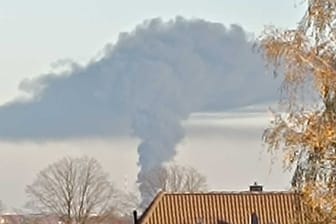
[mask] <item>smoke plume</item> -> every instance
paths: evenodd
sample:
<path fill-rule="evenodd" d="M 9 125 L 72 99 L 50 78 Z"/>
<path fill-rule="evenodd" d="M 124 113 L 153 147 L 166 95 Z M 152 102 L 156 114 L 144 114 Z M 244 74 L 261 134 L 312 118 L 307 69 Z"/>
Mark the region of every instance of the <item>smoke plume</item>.
<path fill-rule="evenodd" d="M 26 140 L 41 141 L 55 139 L 98 137 L 109 137 L 119 135 L 134 135 L 142 141 L 138 147 L 140 174 L 153 167 L 161 165 L 174 157 L 176 145 L 184 138 L 184 130 L 181 124 L 192 112 L 215 111 L 267 101 L 275 99 L 277 83 L 265 74 L 261 58 L 252 52 L 252 45 L 245 31 L 239 25 L 231 25 L 228 29 L 221 24 L 198 20 L 188 20 L 178 17 L 176 19 L 166 22 L 156 19 L 146 21 L 130 33 L 121 33 L 117 42 L 113 45 L 106 46 L 102 57 L 83 66 L 74 63 L 70 71 L 59 74 L 45 74 L 34 80 L 25 80 L 20 87 L 34 97 L 28 101 L 14 101 L 0 107 L 0 139 L 5 140 Z"/>

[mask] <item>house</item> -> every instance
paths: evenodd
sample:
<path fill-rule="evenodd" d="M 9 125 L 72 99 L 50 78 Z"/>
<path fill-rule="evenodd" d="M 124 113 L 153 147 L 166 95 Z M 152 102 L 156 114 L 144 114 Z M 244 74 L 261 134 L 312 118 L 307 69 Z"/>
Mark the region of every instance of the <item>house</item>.
<path fill-rule="evenodd" d="M 138 219 L 135 211 L 134 216 L 136 224 L 297 224 L 303 223 L 303 206 L 301 202 L 299 194 L 292 192 L 264 192 L 261 185 L 251 185 L 249 191 L 239 192 L 224 192 L 202 193 L 166 193 L 162 192 L 158 194 L 154 200 Z"/>
<path fill-rule="evenodd" d="M 54 215 L 31 214 L 27 215 L 29 214 L 22 215 L 24 214 L 4 214 L 0 215 L 0 224 L 62 224 L 62 223 L 58 217 Z"/>
<path fill-rule="evenodd" d="M 24 217 L 22 215 L 10 214 L 4 214 L 0 215 L 0 224 L 19 224 L 23 223 Z"/>
<path fill-rule="evenodd" d="M 13 214 L 2 214 L 4 215 L 0 215 L 0 224 L 64 224 L 64 222 L 59 218 L 55 215 L 37 214 L 27 214 L 23 215 Z M 131 223 L 131 219 L 128 217 L 123 217 L 111 215 L 107 216 L 103 219 L 97 216 L 91 216 L 87 222 L 87 223 L 92 224 L 127 224 Z"/>

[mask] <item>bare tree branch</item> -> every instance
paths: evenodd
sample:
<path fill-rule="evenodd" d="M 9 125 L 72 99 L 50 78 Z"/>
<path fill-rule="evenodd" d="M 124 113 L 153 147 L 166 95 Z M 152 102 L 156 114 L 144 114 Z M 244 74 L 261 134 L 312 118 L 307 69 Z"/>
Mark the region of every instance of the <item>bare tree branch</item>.
<path fill-rule="evenodd" d="M 307 8 L 306 12 L 296 29 L 282 30 L 271 28 L 266 29 L 260 40 L 260 47 L 268 63 L 284 74 L 284 92 L 289 96 L 286 101 L 288 105 L 286 113 L 276 113 L 270 127 L 263 133 L 263 138 L 270 152 L 282 149 L 285 153 L 284 161 L 286 168 L 295 168 L 292 184 L 294 189 L 302 193 L 304 200 L 309 211 L 306 215 L 309 222 L 318 223 L 335 223 L 336 217 L 336 108 L 336 0 L 306 0 Z M 314 101 L 310 98 L 310 105 L 306 106 L 298 96 L 308 93 L 319 96 Z M 307 87 L 308 80 L 312 80 L 313 85 Z M 301 87 L 306 87 L 306 93 Z"/>
<path fill-rule="evenodd" d="M 29 197 L 28 207 L 46 214 L 54 214 L 63 219 L 65 223 L 71 223 L 86 224 L 92 215 L 96 217 L 95 221 L 98 222 L 98 217 L 102 218 L 107 217 L 107 213 L 111 212 L 116 205 L 114 199 L 117 190 L 113 187 L 108 178 L 108 175 L 103 170 L 97 160 L 85 156 L 77 158 L 66 157 L 50 165 L 39 173 L 33 183 L 27 186 L 26 191 Z"/>
<path fill-rule="evenodd" d="M 183 166 L 175 164 L 171 164 L 163 167 L 156 167 L 143 174 L 141 177 L 142 182 L 141 183 L 143 189 L 142 191 L 144 194 L 142 200 L 141 207 L 145 208 L 149 203 L 157 194 L 160 191 L 175 193 L 190 192 L 190 193 L 204 191 L 207 187 L 206 181 L 207 183 L 206 177 L 201 174 L 195 169 L 191 167 Z"/>

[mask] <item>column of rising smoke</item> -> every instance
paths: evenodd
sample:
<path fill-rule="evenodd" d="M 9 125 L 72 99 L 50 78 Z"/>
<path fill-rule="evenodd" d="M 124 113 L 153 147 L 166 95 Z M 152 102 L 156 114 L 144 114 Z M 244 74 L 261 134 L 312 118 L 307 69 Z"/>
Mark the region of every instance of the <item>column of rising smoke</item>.
<path fill-rule="evenodd" d="M 141 208 L 147 205 L 151 199 L 145 194 L 146 190 L 146 186 L 143 184 L 144 178 L 151 169 L 161 167 L 164 163 L 172 160 L 176 153 L 176 145 L 183 139 L 185 134 L 178 115 L 170 111 L 172 109 L 159 103 L 162 108 L 161 113 L 159 110 L 145 111 L 138 112 L 133 127 L 135 134 L 142 140 L 138 147 L 139 162 L 140 170 L 138 174 L 138 179 L 139 189 L 142 199 Z"/>
<path fill-rule="evenodd" d="M 179 17 L 168 22 L 162 22 L 159 18 L 147 21 L 128 34 L 122 34 L 115 45 L 107 47 L 102 58 L 95 60 L 84 66 L 77 66 L 65 74 L 48 74 L 22 85 L 26 91 L 37 96 L 31 101 L 15 101 L 0 107 L 0 138 L 14 140 L 53 140 L 71 138 L 104 137 L 129 134 L 132 130 L 141 143 L 138 147 L 140 173 L 137 177 L 141 193 L 143 189 L 141 175 L 153 167 L 160 166 L 174 158 L 177 145 L 185 135 L 181 122 L 193 112 L 210 111 L 251 104 L 275 98 L 273 92 L 278 84 L 265 76 L 262 62 L 251 50 L 252 44 L 247 40 L 245 31 L 235 24 L 228 29 L 221 24 L 208 22 L 203 20 L 187 20 Z"/>

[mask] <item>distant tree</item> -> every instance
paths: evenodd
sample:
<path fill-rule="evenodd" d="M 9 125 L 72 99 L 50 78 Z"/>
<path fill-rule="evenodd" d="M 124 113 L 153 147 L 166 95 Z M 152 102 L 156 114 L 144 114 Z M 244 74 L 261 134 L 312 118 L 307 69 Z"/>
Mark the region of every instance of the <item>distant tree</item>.
<path fill-rule="evenodd" d="M 203 191 L 207 189 L 207 181 L 205 177 L 194 168 L 175 164 L 171 164 L 166 166 L 160 167 L 156 167 L 152 169 L 147 172 L 142 174 L 141 178 L 141 189 L 142 199 L 141 208 L 143 208 L 149 204 L 151 200 L 155 197 L 158 191 L 170 192 L 171 193 L 198 192 Z"/>
<path fill-rule="evenodd" d="M 131 216 L 132 219 L 132 211 L 138 209 L 140 205 L 140 199 L 138 195 L 134 192 L 126 192 L 124 191 L 120 193 L 118 199 L 119 199 L 117 205 L 118 203 L 117 210 L 118 208 L 118 213 L 122 215 L 123 216 Z"/>
<path fill-rule="evenodd" d="M 5 208 L 5 207 L 2 201 L 0 199 L 0 215 L 2 213 Z"/>
<path fill-rule="evenodd" d="M 26 204 L 31 208 L 45 214 L 55 214 L 59 217 L 66 223 L 86 224 L 94 214 L 96 223 L 102 221 L 112 213 L 115 209 L 117 198 L 119 193 L 112 185 L 109 180 L 107 173 L 105 173 L 97 160 L 85 156 L 77 158 L 66 157 L 50 165 L 46 168 L 39 172 L 35 180 L 32 184 L 27 186 L 26 191 L 29 197 L 29 202 Z"/>
<path fill-rule="evenodd" d="M 336 219 L 336 97 L 336 0 L 308 0 L 303 2 L 307 5 L 306 12 L 296 28 L 284 30 L 272 27 L 266 29 L 260 40 L 261 48 L 267 61 L 274 67 L 277 73 L 284 74 L 282 102 L 287 113 L 275 112 L 275 116 L 270 126 L 264 133 L 264 140 L 271 152 L 283 150 L 285 154 L 284 161 L 287 168 L 295 167 L 292 183 L 294 189 L 302 193 L 305 204 L 311 210 L 306 214 L 309 222 L 330 223 L 335 223 Z"/>

